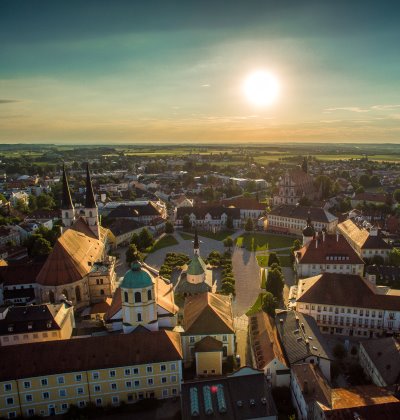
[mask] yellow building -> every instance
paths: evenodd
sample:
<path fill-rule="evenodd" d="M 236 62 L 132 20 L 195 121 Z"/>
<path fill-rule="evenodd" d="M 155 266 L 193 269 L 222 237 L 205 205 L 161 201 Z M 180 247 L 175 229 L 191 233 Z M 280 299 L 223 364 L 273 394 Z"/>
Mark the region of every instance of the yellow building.
<path fill-rule="evenodd" d="M 222 359 L 225 360 L 227 356 L 235 356 L 235 337 L 233 321 L 233 317 L 230 297 L 222 295 L 210 293 L 203 293 L 186 298 L 184 308 L 184 320 L 182 338 L 182 345 L 185 365 L 189 365 L 195 360 L 196 348 L 196 344 L 206 337 L 211 337 L 222 343 Z M 211 358 L 214 364 L 215 355 Z M 207 371 L 210 369 L 202 369 Z M 213 372 L 206 372 L 208 374 Z"/>
<path fill-rule="evenodd" d="M 38 342 L 69 339 L 75 325 L 73 306 L 63 303 L 59 304 L 34 305 L 28 306 L 16 306 L 0 308 L 0 346 L 5 346 Z"/>
<path fill-rule="evenodd" d="M 168 331 L 146 332 L 83 338 L 0 348 L 0 417 L 13 418 L 20 415 L 27 416 L 39 415 L 44 416 L 66 413 L 71 405 L 83 407 L 90 403 L 100 406 L 115 405 L 122 403 L 132 403 L 145 398 L 168 398 L 180 395 L 180 387 L 182 376 L 182 350 L 179 334 Z"/>

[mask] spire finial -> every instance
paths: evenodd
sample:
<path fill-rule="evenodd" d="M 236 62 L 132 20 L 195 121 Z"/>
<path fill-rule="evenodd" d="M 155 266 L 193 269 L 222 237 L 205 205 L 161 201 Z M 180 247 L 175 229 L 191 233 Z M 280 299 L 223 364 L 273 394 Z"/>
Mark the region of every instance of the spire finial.
<path fill-rule="evenodd" d="M 198 237 L 197 228 L 195 228 L 194 241 L 194 250 L 199 249 L 199 242 Z"/>

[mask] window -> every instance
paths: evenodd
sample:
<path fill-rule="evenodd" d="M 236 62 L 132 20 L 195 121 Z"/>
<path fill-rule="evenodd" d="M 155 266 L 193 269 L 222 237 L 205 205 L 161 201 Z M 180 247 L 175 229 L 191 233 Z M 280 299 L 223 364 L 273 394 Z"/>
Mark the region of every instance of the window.
<path fill-rule="evenodd" d="M 227 342 L 228 340 L 227 335 L 223 335 L 222 340 L 224 341 L 222 342 Z"/>
<path fill-rule="evenodd" d="M 176 365 L 177 364 L 173 363 L 170 365 L 171 371 L 175 371 L 176 369 Z"/>
<path fill-rule="evenodd" d="M 82 387 L 78 387 L 80 388 L 77 388 L 77 394 L 83 394 L 84 393 L 84 389 Z"/>
<path fill-rule="evenodd" d="M 172 376 L 171 377 L 171 382 L 176 382 L 177 381 L 177 377 L 174 375 Z"/>
<path fill-rule="evenodd" d="M 13 412 L 9 412 L 8 414 L 8 418 L 16 418 L 16 412 L 15 411 Z"/>
<path fill-rule="evenodd" d="M 152 291 L 150 290 L 147 291 L 147 296 L 148 300 L 152 300 Z"/>
<path fill-rule="evenodd" d="M 129 369 L 125 369 L 125 376 L 129 376 L 131 374 L 131 370 L 128 368 Z"/>
<path fill-rule="evenodd" d="M 82 380 L 82 376 L 83 375 L 79 374 L 75 376 L 75 380 L 78 382 L 80 382 Z"/>
<path fill-rule="evenodd" d="M 66 397 L 67 395 L 67 393 L 65 389 L 61 389 L 60 391 L 59 389 L 59 396 L 62 397 Z"/>
<path fill-rule="evenodd" d="M 135 304 L 136 303 L 140 303 L 141 301 L 141 293 L 139 292 L 135 292 L 134 297 Z"/>
<path fill-rule="evenodd" d="M 116 383 L 112 383 L 111 385 L 111 389 L 113 390 L 117 390 L 117 384 Z"/>
<path fill-rule="evenodd" d="M 57 378 L 58 385 L 59 384 L 64 384 L 65 381 L 63 376 L 61 376 Z"/>
<path fill-rule="evenodd" d="M 162 377 L 161 379 L 161 383 L 167 383 L 167 377 Z"/>
<path fill-rule="evenodd" d="M 95 393 L 96 392 L 100 392 L 101 390 L 101 386 L 100 385 L 96 385 L 94 388 Z"/>
<path fill-rule="evenodd" d="M 96 404 L 97 406 L 101 406 L 102 404 L 102 399 L 101 398 L 97 398 L 96 400 Z"/>
<path fill-rule="evenodd" d="M 31 402 L 33 400 L 33 396 L 31 394 L 27 394 L 26 396 L 25 394 L 25 399 L 27 402 Z"/>
<path fill-rule="evenodd" d="M 114 404 L 114 405 L 119 403 L 119 397 L 117 396 L 113 396 L 112 399 L 112 404 Z"/>
<path fill-rule="evenodd" d="M 124 301 L 127 302 L 129 301 L 129 297 L 128 292 L 125 291 L 124 294 Z"/>
<path fill-rule="evenodd" d="M 153 371 L 153 370 L 152 366 L 147 366 L 146 369 L 147 373 L 152 373 Z"/>
<path fill-rule="evenodd" d="M 78 405 L 79 405 L 80 409 L 81 408 L 85 407 L 86 403 L 85 405 L 85 401 L 80 401 Z"/>
<path fill-rule="evenodd" d="M 14 403 L 14 399 L 12 397 L 8 397 L 6 400 L 6 404 L 9 405 L 13 405 Z"/>
<path fill-rule="evenodd" d="M 133 374 L 135 375 L 139 374 L 139 369 L 137 368 L 133 368 Z"/>
<path fill-rule="evenodd" d="M 63 411 L 67 411 L 68 409 L 68 404 L 67 403 L 63 403 L 61 406 L 61 410 Z"/>
<path fill-rule="evenodd" d="M 35 410 L 32 408 L 31 408 L 27 410 L 27 416 L 30 417 L 34 416 L 35 414 Z"/>
<path fill-rule="evenodd" d="M 141 322 L 142 320 L 142 314 L 141 313 L 137 313 L 137 322 Z"/>
<path fill-rule="evenodd" d="M 194 336 L 190 336 L 189 341 L 191 343 L 195 343 L 195 337 Z"/>
<path fill-rule="evenodd" d="M 116 375 L 116 371 L 115 370 L 111 370 L 109 373 L 110 378 L 111 377 L 115 377 Z"/>
<path fill-rule="evenodd" d="M 43 378 L 42 380 L 41 378 L 41 385 L 43 386 L 47 386 L 48 384 L 48 380 L 47 378 Z"/>
<path fill-rule="evenodd" d="M 127 388 L 131 388 L 132 386 L 132 381 L 127 381 L 125 384 Z"/>
<path fill-rule="evenodd" d="M 7 393 L 7 391 L 11 391 L 12 389 L 12 385 L 10 384 L 6 384 L 4 385 L 4 389 Z"/>
<path fill-rule="evenodd" d="M 162 393 L 163 397 L 168 397 L 168 389 L 163 389 Z"/>
<path fill-rule="evenodd" d="M 148 385 L 153 385 L 154 383 L 154 382 L 153 378 L 148 378 L 147 381 Z"/>
<path fill-rule="evenodd" d="M 99 379 L 99 373 L 97 372 L 93 372 L 92 375 L 92 379 L 95 380 Z"/>
<path fill-rule="evenodd" d="M 161 364 L 160 369 L 162 372 L 166 371 L 166 365 L 162 365 Z"/>
<path fill-rule="evenodd" d="M 177 390 L 178 389 L 174 388 L 172 390 L 172 395 L 177 395 Z"/>
<path fill-rule="evenodd" d="M 42 394 L 42 398 L 45 399 L 49 399 L 49 392 L 43 392 Z"/>
<path fill-rule="evenodd" d="M 135 380 L 134 382 L 134 386 L 137 387 L 141 386 L 140 385 L 140 381 L 139 380 Z"/>
<path fill-rule="evenodd" d="M 127 397 L 127 401 L 129 402 L 133 402 L 134 400 L 133 395 L 132 394 L 128 394 Z"/>

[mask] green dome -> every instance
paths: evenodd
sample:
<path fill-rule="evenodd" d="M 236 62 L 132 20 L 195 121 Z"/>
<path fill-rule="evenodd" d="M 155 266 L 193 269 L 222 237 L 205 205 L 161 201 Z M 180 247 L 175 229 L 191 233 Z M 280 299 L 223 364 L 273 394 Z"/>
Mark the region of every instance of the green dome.
<path fill-rule="evenodd" d="M 121 284 L 121 288 L 130 289 L 139 289 L 149 287 L 153 285 L 152 279 L 150 275 L 147 271 L 143 270 L 141 266 L 138 262 L 132 263 L 131 269 L 127 271 L 125 275 Z"/>
<path fill-rule="evenodd" d="M 206 271 L 206 266 L 204 262 L 200 256 L 196 255 L 194 255 L 188 266 L 187 273 L 187 274 L 192 275 L 201 275 L 205 273 Z"/>

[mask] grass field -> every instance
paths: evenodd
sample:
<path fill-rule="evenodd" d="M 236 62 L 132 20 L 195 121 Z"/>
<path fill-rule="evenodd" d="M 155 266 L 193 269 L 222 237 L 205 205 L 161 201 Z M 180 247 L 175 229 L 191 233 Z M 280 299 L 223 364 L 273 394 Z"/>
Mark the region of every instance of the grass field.
<path fill-rule="evenodd" d="M 190 240 L 193 239 L 194 235 L 186 233 L 187 232 L 179 232 L 179 234 L 182 238 L 182 239 L 186 240 Z"/>
<path fill-rule="evenodd" d="M 226 238 L 234 233 L 232 230 L 224 230 L 226 231 L 221 231 L 214 233 L 206 231 L 198 231 L 198 235 L 201 236 L 216 240 L 221 241 L 225 240 Z"/>
<path fill-rule="evenodd" d="M 285 255 L 279 255 L 278 253 L 278 257 L 280 261 L 280 265 L 283 267 L 290 267 L 292 266 L 292 262 L 289 254 Z M 262 267 L 267 267 L 268 265 L 268 255 L 257 255 L 257 261 L 259 266 Z"/>
<path fill-rule="evenodd" d="M 258 251 L 270 249 L 280 248 L 291 247 L 295 238 L 286 236 L 274 235 L 270 234 L 255 233 L 251 234 L 246 234 L 239 236 L 236 240 L 236 245 L 238 246 L 245 247 L 249 251 Z"/>
<path fill-rule="evenodd" d="M 258 265 L 261 267 L 267 267 L 268 265 L 269 256 L 268 255 L 262 256 L 260 255 L 256 257 L 257 259 Z"/>
<path fill-rule="evenodd" d="M 264 294 L 265 293 L 260 293 L 257 298 L 255 302 L 249 309 L 246 313 L 247 316 L 250 316 L 255 314 L 261 310 L 262 308 L 262 301 Z"/>
<path fill-rule="evenodd" d="M 166 235 L 154 244 L 152 248 L 149 251 L 149 253 L 153 253 L 163 248 L 175 245 L 179 244 L 178 243 L 178 241 L 171 235 Z"/>

